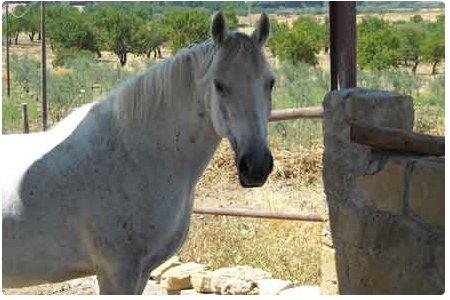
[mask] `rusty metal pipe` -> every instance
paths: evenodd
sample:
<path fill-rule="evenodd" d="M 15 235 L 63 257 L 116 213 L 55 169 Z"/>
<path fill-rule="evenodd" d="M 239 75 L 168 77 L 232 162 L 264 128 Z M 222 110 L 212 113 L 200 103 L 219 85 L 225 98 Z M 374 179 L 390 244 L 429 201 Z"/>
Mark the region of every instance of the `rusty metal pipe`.
<path fill-rule="evenodd" d="M 323 106 L 316 106 L 314 107 L 307 107 L 299 108 L 285 109 L 275 110 L 271 111 L 271 113 L 269 117 L 269 121 L 279 121 L 295 119 L 304 118 L 323 118 Z"/>
<path fill-rule="evenodd" d="M 262 218 L 275 219 L 304 221 L 313 222 L 324 222 L 325 220 L 321 215 L 312 213 L 283 212 L 271 212 L 258 210 L 254 210 L 235 208 L 214 208 L 198 207 L 194 209 L 194 213 L 197 214 L 213 215 L 232 216 L 239 217 Z"/>

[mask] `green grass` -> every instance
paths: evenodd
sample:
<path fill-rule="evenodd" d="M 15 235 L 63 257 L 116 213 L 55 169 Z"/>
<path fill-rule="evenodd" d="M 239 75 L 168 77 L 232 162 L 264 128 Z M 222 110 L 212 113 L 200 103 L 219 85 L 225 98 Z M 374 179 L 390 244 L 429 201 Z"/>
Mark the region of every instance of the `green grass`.
<path fill-rule="evenodd" d="M 75 108 L 85 103 L 90 102 L 99 97 L 101 93 L 105 94 L 134 73 L 123 69 L 114 64 L 100 61 L 87 57 L 80 57 L 66 62 L 67 69 L 55 69 L 49 66 L 47 77 L 47 95 L 49 111 L 49 125 L 54 124 L 66 116 Z M 28 107 L 30 127 L 32 131 L 39 131 L 41 127 L 40 115 L 40 76 L 39 61 L 25 57 L 11 56 L 11 76 L 12 88 L 10 98 L 4 97 L 2 102 L 3 114 L 2 133 L 21 132 L 21 103 L 27 103 Z M 131 70 L 140 71 L 150 65 L 150 61 L 144 59 L 144 65 L 131 66 Z M 96 88 L 92 86 L 100 86 L 101 90 Z M 6 94 L 5 83 L 3 93 Z"/>
<path fill-rule="evenodd" d="M 56 123 L 73 109 L 98 97 L 100 93 L 99 89 L 91 89 L 95 85 L 100 86 L 103 93 L 110 91 L 133 72 L 123 70 L 115 64 L 98 61 L 86 56 L 67 61 L 67 71 L 59 71 L 50 67 L 48 74 L 48 84 L 49 118 L 51 123 Z M 416 112 L 416 129 L 421 132 L 438 133 L 444 133 L 444 97 L 445 85 L 444 74 L 431 77 L 418 76 L 402 70 L 378 71 L 358 71 L 358 85 L 367 88 L 394 91 L 400 93 L 413 95 L 414 99 Z M 321 105 L 324 96 L 329 89 L 329 73 L 320 68 L 304 64 L 293 65 L 281 62 L 279 67 L 275 69 L 277 81 L 273 97 L 273 109 Z M 37 131 L 40 127 L 40 103 L 38 99 L 40 87 L 39 72 L 39 62 L 35 60 L 25 57 L 12 56 L 12 94 L 9 99 L 5 97 L 3 103 L 3 132 L 21 132 L 21 103 L 27 103 L 31 128 Z M 294 150 L 300 147 L 309 147 L 322 141 L 322 129 L 321 120 L 313 119 L 302 119 L 293 121 L 271 123 L 268 128 L 272 145 L 287 150 Z M 150 65 L 150 61 L 145 61 L 143 66 L 133 66 L 131 70 L 140 71 Z"/>

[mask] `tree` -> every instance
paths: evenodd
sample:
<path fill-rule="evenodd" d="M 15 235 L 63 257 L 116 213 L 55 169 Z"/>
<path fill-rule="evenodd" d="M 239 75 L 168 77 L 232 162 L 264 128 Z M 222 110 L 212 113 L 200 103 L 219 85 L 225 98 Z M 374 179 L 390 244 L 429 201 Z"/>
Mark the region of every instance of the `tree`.
<path fill-rule="evenodd" d="M 420 49 L 422 53 L 424 60 L 432 64 L 432 70 L 431 74 L 436 74 L 436 69 L 438 64 L 444 59 L 445 55 L 445 39 L 444 26 L 445 22 L 443 18 L 437 20 L 437 22 L 429 24 L 426 33 L 425 37 L 420 45 Z"/>
<path fill-rule="evenodd" d="M 409 66 L 409 62 L 413 63 L 411 71 L 415 75 L 419 64 L 423 58 L 422 53 L 422 49 L 420 46 L 424 37 L 425 32 L 422 24 L 414 23 L 409 22 L 401 25 L 397 25 L 394 30 L 395 34 L 399 37 L 399 41 L 398 58 L 405 66 Z"/>
<path fill-rule="evenodd" d="M 399 61 L 399 51 L 400 41 L 394 32 L 390 29 L 385 21 L 377 18 L 370 18 L 365 20 L 364 20 L 359 24 L 357 29 L 358 31 L 357 56 L 358 64 L 361 68 L 366 68 L 379 70 L 386 69 L 397 66 Z"/>
<path fill-rule="evenodd" d="M 135 49 L 134 53 L 139 55 L 143 54 L 150 58 L 152 51 L 154 54 L 154 58 L 158 57 L 162 59 L 161 51 L 161 47 L 163 43 L 167 42 L 168 39 L 166 31 L 162 27 L 160 20 L 151 20 L 153 21 L 142 23 L 137 31 L 134 38 Z"/>
<path fill-rule="evenodd" d="M 27 30 L 30 41 L 33 41 L 36 33 L 40 32 L 40 12 L 38 4 L 28 4 L 30 5 L 30 9 L 29 13 L 25 16 L 26 23 L 25 28 Z"/>
<path fill-rule="evenodd" d="M 90 51 L 99 54 L 100 52 L 100 46 L 92 28 L 92 23 L 89 15 L 70 7 L 57 7 L 53 6 L 48 8 L 47 28 L 47 33 L 50 40 L 52 48 L 58 56 L 58 52 L 74 53 L 77 52 L 73 50 L 68 52 L 67 49 L 74 49 Z"/>
<path fill-rule="evenodd" d="M 301 17 L 295 21 L 291 29 L 284 23 L 279 23 L 275 21 L 272 21 L 272 35 L 268 42 L 268 47 L 272 54 L 279 57 L 280 60 L 287 60 L 295 64 L 302 62 L 315 65 L 317 62 L 317 56 L 321 48 L 325 47 L 326 31 L 324 31 L 324 26 L 309 18 Z"/>
<path fill-rule="evenodd" d="M 99 9 L 93 13 L 93 21 L 95 30 L 95 34 L 100 41 L 103 49 L 115 53 L 118 57 L 121 65 L 124 66 L 127 61 L 127 54 L 133 52 L 135 47 L 134 43 L 135 39 L 134 38 L 138 29 L 141 25 L 143 21 L 136 14 L 126 14 L 121 12 L 120 10 L 106 6 Z"/>
<path fill-rule="evenodd" d="M 24 22 L 23 18 L 17 18 L 14 16 L 21 16 L 26 12 L 26 8 L 25 5 L 18 5 L 16 6 L 15 6 L 11 13 L 8 17 L 8 22 L 7 26 L 8 34 L 10 40 L 9 41 L 11 44 L 11 39 L 14 39 L 14 42 L 17 46 L 18 42 L 19 35 L 24 29 Z"/>
<path fill-rule="evenodd" d="M 167 11 L 164 17 L 163 23 L 170 41 L 168 45 L 173 55 L 180 49 L 194 43 L 199 43 L 205 40 L 209 37 L 211 15 L 209 11 L 197 9 L 195 10 L 183 10 L 179 11 L 175 10 Z"/>

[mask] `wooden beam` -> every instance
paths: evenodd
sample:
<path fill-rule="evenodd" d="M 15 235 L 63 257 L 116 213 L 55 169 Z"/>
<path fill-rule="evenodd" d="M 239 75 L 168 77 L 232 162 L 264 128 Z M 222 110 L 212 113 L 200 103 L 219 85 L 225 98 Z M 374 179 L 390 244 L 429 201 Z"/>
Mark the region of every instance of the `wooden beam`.
<path fill-rule="evenodd" d="M 323 106 L 316 106 L 314 107 L 307 107 L 299 108 L 285 109 L 275 110 L 271 111 L 271 113 L 269 117 L 269 121 L 279 121 L 295 119 L 304 118 L 323 118 Z"/>
<path fill-rule="evenodd" d="M 356 79 L 357 72 L 356 67 L 356 1 L 330 1 L 329 6 L 330 58 L 331 90 L 355 87 L 357 82 Z"/>
<path fill-rule="evenodd" d="M 445 137 L 414 133 L 399 129 L 385 127 L 371 126 L 359 123 L 354 123 L 351 125 L 350 136 L 351 143 L 352 142 L 368 146 L 380 150 L 410 152 L 420 154 L 438 156 L 445 156 Z"/>

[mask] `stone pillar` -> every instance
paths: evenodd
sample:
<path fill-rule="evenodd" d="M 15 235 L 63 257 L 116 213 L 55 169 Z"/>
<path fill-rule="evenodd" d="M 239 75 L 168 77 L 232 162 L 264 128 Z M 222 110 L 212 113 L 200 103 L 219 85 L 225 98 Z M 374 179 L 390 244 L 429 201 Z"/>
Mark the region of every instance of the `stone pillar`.
<path fill-rule="evenodd" d="M 347 90 L 333 91 L 327 94 L 324 100 L 324 137 L 323 178 L 328 207 L 337 278 L 337 287 L 340 294 L 443 294 L 444 287 L 444 159 L 415 156 L 401 153 L 374 151 L 361 145 L 350 143 L 350 123 L 354 121 L 363 122 L 369 125 L 392 127 L 412 131 L 414 119 L 412 97 L 356 88 Z"/>

